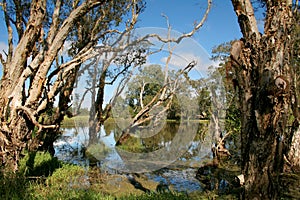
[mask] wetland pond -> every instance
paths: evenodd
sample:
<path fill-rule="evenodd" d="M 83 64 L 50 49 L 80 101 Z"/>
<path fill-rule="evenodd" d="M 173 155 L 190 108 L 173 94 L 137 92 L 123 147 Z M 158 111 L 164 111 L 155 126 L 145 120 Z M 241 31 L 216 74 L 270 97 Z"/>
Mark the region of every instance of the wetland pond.
<path fill-rule="evenodd" d="M 91 166 L 95 166 L 101 169 L 101 171 L 110 174 L 120 174 L 130 176 L 133 174 L 140 174 L 147 179 L 167 186 L 178 192 L 186 192 L 203 191 L 204 189 L 200 182 L 196 178 L 197 170 L 205 163 L 211 161 L 212 155 L 211 151 L 212 137 L 209 133 L 209 122 L 193 122 L 165 122 L 161 129 L 155 134 L 150 131 L 144 132 L 143 138 L 137 137 L 133 137 L 124 145 L 116 147 L 115 144 L 121 133 L 120 122 L 106 122 L 99 132 L 90 136 L 88 126 L 79 125 L 61 128 L 63 133 L 58 140 L 54 143 L 55 151 L 55 156 L 60 160 L 70 163 L 80 165 L 86 167 Z"/>

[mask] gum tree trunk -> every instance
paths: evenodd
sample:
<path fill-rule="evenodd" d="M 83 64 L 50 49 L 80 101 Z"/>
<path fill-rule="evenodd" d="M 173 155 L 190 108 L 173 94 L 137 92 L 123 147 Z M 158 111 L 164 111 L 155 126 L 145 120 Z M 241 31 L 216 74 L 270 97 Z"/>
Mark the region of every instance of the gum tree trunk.
<path fill-rule="evenodd" d="M 289 128 L 292 126 L 298 126 L 296 110 L 292 111 L 294 107 L 295 90 L 293 83 L 291 64 L 293 43 L 291 33 L 293 22 L 292 1 L 266 1 L 267 10 L 266 13 L 265 25 L 263 34 L 259 33 L 252 6 L 250 0 L 231 0 L 237 15 L 243 38 L 239 41 L 233 44 L 231 52 L 231 60 L 235 73 L 235 81 L 238 86 L 239 101 L 242 114 L 241 144 L 242 162 L 242 171 L 245 177 L 245 188 L 242 199 L 279 199 L 278 180 L 279 174 L 283 172 L 284 158 L 291 144 L 291 138 L 294 134 L 295 128 Z M 290 123 L 292 114 L 294 121 Z"/>
<path fill-rule="evenodd" d="M 95 41 L 87 42 L 85 51 L 81 51 L 74 56 L 72 61 L 57 64 L 55 71 L 51 69 L 68 35 L 72 30 L 75 23 L 91 9 L 98 7 L 106 1 L 96 1 L 96 0 L 84 2 L 71 10 L 67 18 L 61 22 L 60 16 L 62 1 L 56 1 L 51 20 L 50 26 L 46 28 L 44 26 L 47 22 L 47 0 L 32 0 L 28 11 L 30 15 L 27 20 L 23 19 L 22 12 L 20 5 L 14 5 L 15 1 L 8 1 L 4 0 L 2 5 L 8 36 L 8 51 L 5 58 L 0 54 L 0 60 L 3 67 L 3 73 L 0 82 L 0 166 L 6 169 L 14 172 L 18 170 L 18 162 L 24 149 L 35 150 L 42 144 L 45 131 L 57 130 L 61 120 L 67 107 L 63 108 L 57 117 L 55 124 L 43 123 L 40 122 L 41 114 L 45 113 L 48 108 L 53 108 L 53 104 L 57 95 L 61 92 L 66 92 L 64 80 L 69 72 L 87 59 L 86 53 L 88 54 Z M 17 29 L 18 37 L 14 39 L 13 28 Z M 65 93 L 64 100 L 68 101 L 70 93 Z M 11 22 L 14 17 L 20 19 L 13 23 Z M 16 46 L 13 45 L 13 41 L 17 41 Z M 71 87 L 74 81 L 70 82 Z"/>

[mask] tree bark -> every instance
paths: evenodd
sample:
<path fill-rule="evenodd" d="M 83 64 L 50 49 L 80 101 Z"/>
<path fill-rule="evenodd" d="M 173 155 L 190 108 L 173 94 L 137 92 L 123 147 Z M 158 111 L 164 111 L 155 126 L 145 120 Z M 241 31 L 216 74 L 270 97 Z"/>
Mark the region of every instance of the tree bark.
<path fill-rule="evenodd" d="M 240 108 L 243 115 L 242 120 L 241 137 L 242 171 L 245 176 L 245 190 L 242 196 L 243 199 L 279 199 L 279 187 L 278 176 L 283 170 L 285 154 L 291 143 L 290 139 L 294 134 L 293 129 L 289 129 L 289 120 L 291 116 L 292 100 L 294 93 L 294 89 L 290 84 L 292 80 L 290 67 L 292 56 L 292 47 L 291 30 L 293 23 L 293 17 L 291 4 L 287 1 L 267 1 L 267 10 L 264 33 L 259 33 L 250 0 L 231 0 L 236 13 L 243 37 L 239 42 L 241 45 L 238 55 L 230 55 L 238 84 L 238 89 L 240 104 Z M 230 52 L 235 52 L 234 49 Z"/>
<path fill-rule="evenodd" d="M 86 60 L 88 56 L 82 57 L 82 55 L 90 50 L 95 41 L 87 43 L 83 52 L 79 52 L 70 62 L 61 64 L 56 69 L 58 75 L 52 87 L 49 83 L 54 80 L 48 74 L 52 65 L 64 43 L 73 28 L 74 23 L 92 9 L 100 6 L 107 1 L 86 1 L 77 7 L 70 11 L 69 16 L 61 23 L 59 23 L 59 15 L 61 4 L 57 1 L 53 12 L 51 28 L 45 28 L 44 25 L 48 22 L 46 4 L 45 0 L 40 1 L 32 0 L 30 6 L 30 16 L 27 23 L 22 27 L 18 26 L 24 22 L 17 21 L 16 28 L 20 38 L 14 38 L 17 42 L 16 48 L 12 44 L 13 36 L 12 21 L 13 17 L 20 18 L 20 13 L 17 9 L 15 14 L 13 10 L 7 10 L 6 5 L 13 2 L 8 2 L 4 1 L 3 11 L 4 11 L 6 25 L 8 30 L 8 38 L 9 48 L 6 60 L 1 56 L 1 62 L 3 66 L 3 73 L 0 84 L 0 164 L 10 171 L 17 171 L 18 167 L 18 162 L 24 149 L 32 150 L 36 150 L 43 140 L 43 131 L 51 129 L 56 129 L 60 122 L 50 125 L 40 123 L 40 116 L 54 101 L 55 96 L 59 93 L 59 89 L 63 88 L 66 73 Z M 64 98 L 68 103 L 69 92 Z M 73 87 L 74 80 L 72 81 L 68 87 Z M 14 6 L 18 9 L 20 4 Z M 32 60 L 29 65 L 29 57 Z M 29 81 L 29 87 L 25 86 Z M 61 116 L 57 120 L 62 119 Z M 68 109 L 65 106 L 64 110 Z M 98 38 L 91 38 L 95 40 Z"/>
<path fill-rule="evenodd" d="M 287 158 L 288 160 L 288 164 L 290 168 L 295 169 L 299 171 L 300 171 L 300 128 L 298 125 L 298 129 L 295 132 L 292 138 L 291 145 Z"/>

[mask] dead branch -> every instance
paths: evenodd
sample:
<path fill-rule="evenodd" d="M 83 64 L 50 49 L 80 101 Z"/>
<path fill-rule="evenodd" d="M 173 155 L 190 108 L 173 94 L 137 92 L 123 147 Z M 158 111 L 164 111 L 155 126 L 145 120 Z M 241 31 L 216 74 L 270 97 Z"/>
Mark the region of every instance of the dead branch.
<path fill-rule="evenodd" d="M 139 94 L 140 98 L 140 105 L 142 109 L 144 108 L 143 99 L 143 95 L 145 87 L 148 83 L 149 82 L 144 82 L 144 81 L 143 79 L 141 86 L 140 96 Z"/>
<path fill-rule="evenodd" d="M 170 108 L 176 89 L 177 91 L 178 85 L 178 81 L 181 75 L 182 75 L 186 72 L 182 70 L 179 70 L 174 81 L 170 81 L 164 84 L 157 93 L 151 100 L 148 104 L 141 108 L 141 109 L 133 118 L 127 127 L 123 130 L 121 135 L 119 139 L 116 144 L 116 145 L 120 145 L 121 144 L 129 138 L 128 133 L 134 128 L 141 125 L 142 124 L 151 120 L 155 117 L 157 117 L 157 119 L 155 119 L 154 124 L 155 125 L 157 121 L 161 120 L 160 116 L 161 116 Z M 149 113 L 153 110 L 161 105 L 167 101 L 167 105 L 158 113 L 155 115 L 150 115 Z M 185 67 L 185 69 L 189 69 L 196 65 L 194 61 L 193 61 L 187 65 L 190 67 Z M 168 89 L 170 91 L 169 92 L 167 96 L 165 94 Z"/>
<path fill-rule="evenodd" d="M 179 43 L 183 40 L 182 39 L 190 37 L 194 35 L 194 33 L 202 27 L 208 16 L 209 12 L 211 8 L 212 2 L 212 0 L 208 0 L 207 2 L 208 4 L 204 15 L 199 23 L 195 25 L 194 29 L 188 33 L 184 34 L 177 38 L 163 38 L 159 35 L 155 34 L 150 34 L 145 36 L 144 38 L 156 38 L 160 41 L 164 43 L 168 43 L 172 42 Z"/>

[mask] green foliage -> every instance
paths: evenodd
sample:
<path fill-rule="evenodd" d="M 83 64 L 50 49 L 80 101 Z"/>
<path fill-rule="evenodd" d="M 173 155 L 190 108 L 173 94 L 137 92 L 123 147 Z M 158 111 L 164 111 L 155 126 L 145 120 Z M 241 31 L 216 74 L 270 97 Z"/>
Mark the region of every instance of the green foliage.
<path fill-rule="evenodd" d="M 231 45 L 234 42 L 232 41 L 228 42 L 226 42 L 214 47 L 212 51 L 212 59 L 214 60 L 223 62 L 223 63 L 227 61 L 229 56 Z"/>
<path fill-rule="evenodd" d="M 127 104 L 132 108 L 131 113 L 132 117 L 133 116 L 137 114 L 141 108 L 140 101 L 140 93 L 143 86 L 144 90 L 142 94 L 143 98 L 143 105 L 147 105 L 159 91 L 162 87 L 164 83 L 164 75 L 163 73 L 160 65 L 151 65 L 145 67 L 135 76 L 133 80 L 128 83 L 128 88 L 126 96 L 128 97 Z"/>
<path fill-rule="evenodd" d="M 63 121 L 62 122 L 62 127 L 64 128 L 69 127 L 73 127 L 77 126 L 81 127 L 82 126 L 86 126 L 84 127 L 88 126 L 88 122 L 89 116 L 87 115 L 83 116 L 79 115 L 80 116 L 73 117 L 71 118 L 65 117 Z"/>
<path fill-rule="evenodd" d="M 201 118 L 204 118 L 209 119 L 211 114 L 211 98 L 209 90 L 205 87 L 200 87 L 197 92 L 198 94 L 197 98 L 199 106 Z"/>
<path fill-rule="evenodd" d="M 225 127 L 227 131 L 231 131 L 232 132 L 234 136 L 236 136 L 240 133 L 241 129 L 241 122 L 240 117 L 241 119 L 241 114 L 239 110 L 236 108 L 234 104 L 231 104 L 227 110 L 226 115 Z"/>

